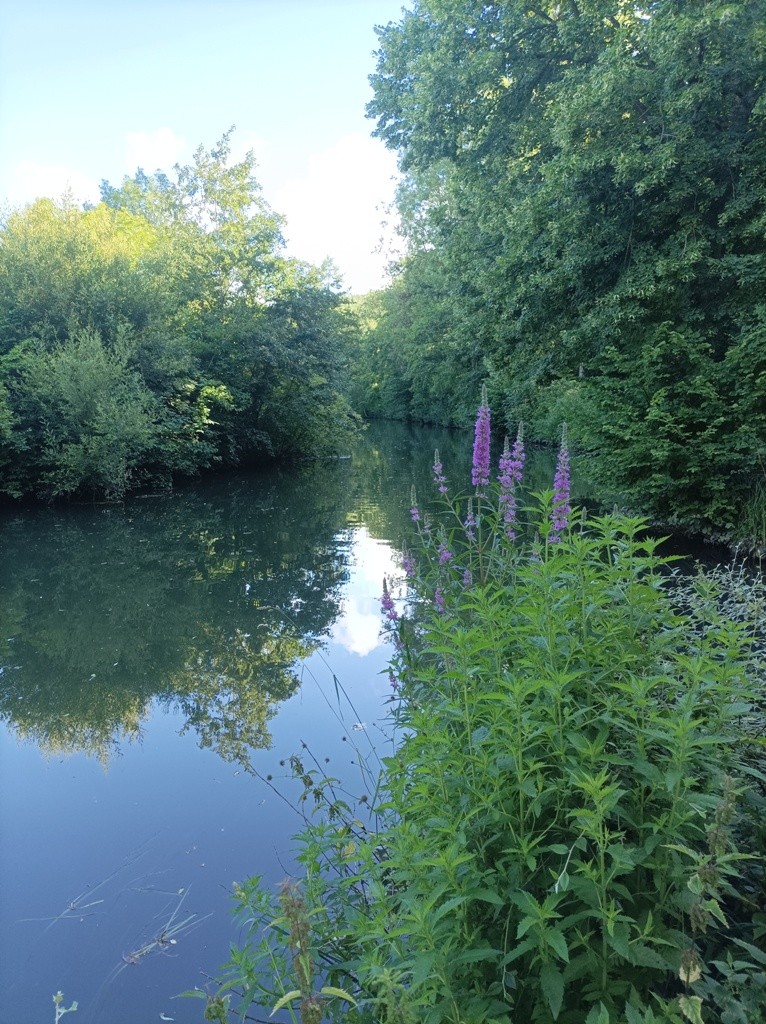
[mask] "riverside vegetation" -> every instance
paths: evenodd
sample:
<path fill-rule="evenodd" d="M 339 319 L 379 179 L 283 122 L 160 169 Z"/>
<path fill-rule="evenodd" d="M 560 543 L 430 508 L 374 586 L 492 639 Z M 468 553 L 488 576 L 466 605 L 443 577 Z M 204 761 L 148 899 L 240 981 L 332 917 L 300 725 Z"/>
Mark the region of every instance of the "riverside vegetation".
<path fill-rule="evenodd" d="M 247 940 L 232 951 L 218 990 L 206 996 L 206 1020 L 261 1019 L 257 1011 L 288 1007 L 292 1020 L 315 1024 L 324 1019 L 389 1024 L 497 1024 L 525 1019 L 541 1024 L 753 1024 L 766 1021 L 766 764 L 763 638 L 742 614 L 745 598 L 720 593 L 714 573 L 680 585 L 640 519 L 607 514 L 588 519 L 570 506 L 567 434 L 562 439 L 553 489 L 522 501 L 523 436 L 502 451 L 496 483 L 490 480 L 490 409 L 484 401 L 477 417 L 471 492 L 454 493 L 437 452 L 432 471 L 443 504 L 437 516 L 411 501 L 420 539 L 416 552 L 404 551 L 403 568 L 411 588 L 406 613 L 385 581 L 381 606 L 394 641 L 391 722 L 399 741 L 366 795 L 350 801 L 333 781 L 293 760 L 316 814 L 298 836 L 303 875 L 274 896 L 254 877 L 235 889 Z"/>
<path fill-rule="evenodd" d="M 398 154 L 403 175 L 397 204 L 406 245 L 394 283 L 361 304 L 363 327 L 355 360 L 352 403 L 360 412 L 470 427 L 475 396 L 483 381 L 505 431 L 524 419 L 529 437 L 555 444 L 559 424 L 566 419 L 572 440 L 590 452 L 603 493 L 608 486 L 622 505 L 662 522 L 721 536 L 765 539 L 763 491 L 766 456 L 766 88 L 766 9 L 763 0 L 653 0 L 644 4 L 617 0 L 412 0 L 398 21 L 381 28 L 370 112 L 377 136 Z"/>

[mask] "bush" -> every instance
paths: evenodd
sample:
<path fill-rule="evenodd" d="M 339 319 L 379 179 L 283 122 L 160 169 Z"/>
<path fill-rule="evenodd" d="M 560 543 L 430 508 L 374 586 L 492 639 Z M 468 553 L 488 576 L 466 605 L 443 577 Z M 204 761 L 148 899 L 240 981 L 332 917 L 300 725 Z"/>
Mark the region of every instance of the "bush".
<path fill-rule="evenodd" d="M 97 332 L 86 328 L 75 333 L 70 340 L 47 351 L 40 345 L 22 346 L 14 389 L 19 435 L 23 437 L 25 469 L 28 480 L 40 496 L 49 498 L 76 493 L 120 498 L 135 481 L 137 473 L 156 436 L 156 403 L 138 374 L 129 367 L 124 343 L 108 348 Z"/>
<path fill-rule="evenodd" d="M 764 844 L 763 709 L 758 704 L 746 625 L 720 613 L 712 589 L 701 587 L 684 614 L 673 600 L 666 564 L 641 520 L 606 515 L 585 523 L 569 507 L 568 454 L 564 437 L 554 487 L 521 513 L 516 501 L 524 458 L 521 440 L 502 455 L 498 486 L 489 486 L 489 410 L 483 404 L 477 424 L 473 494 L 452 499 L 437 452 L 433 476 L 445 500 L 445 517 L 434 522 L 412 502 L 422 541 L 418 568 L 408 552 L 403 561 L 416 593 L 412 618 L 404 619 L 386 585 L 382 604 L 395 640 L 393 721 L 400 737 L 372 795 L 374 816 L 364 825 L 360 809 L 333 798 L 333 780 L 321 781 L 296 761 L 298 773 L 325 813 L 300 833 L 303 893 L 278 907 L 256 878 L 237 889 L 239 909 L 249 923 L 250 943 L 234 952 L 211 1008 L 224 1018 L 233 993 L 240 994 L 233 1008 L 243 1019 L 255 1001 L 267 1008 L 300 999 L 302 1021 L 317 1020 L 483 1024 L 505 1021 L 575 1024 L 675 1022 L 763 1022 L 766 1007 L 765 884 L 760 852 Z"/>

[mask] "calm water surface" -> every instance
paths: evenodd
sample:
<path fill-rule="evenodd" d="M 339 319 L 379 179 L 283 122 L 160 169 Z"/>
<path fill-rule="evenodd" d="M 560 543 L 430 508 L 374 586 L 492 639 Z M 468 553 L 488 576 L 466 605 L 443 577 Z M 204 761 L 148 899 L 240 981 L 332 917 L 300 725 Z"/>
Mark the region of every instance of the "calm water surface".
<path fill-rule="evenodd" d="M 238 936 L 229 895 L 232 883 L 257 873 L 274 885 L 295 869 L 291 839 L 301 822 L 294 808 L 299 792 L 286 763 L 295 752 L 341 779 L 351 798 L 367 791 L 366 767 L 392 748 L 385 716 L 391 693 L 385 668 L 391 652 L 380 633 L 382 577 L 395 575 L 402 540 L 411 536 L 410 486 L 422 497 L 433 493 L 430 466 L 438 445 L 450 483 L 469 481 L 471 435 L 373 423 L 348 458 L 324 465 L 206 479 L 168 496 L 134 498 L 122 505 L 0 511 L 0 1024 L 51 1024 L 53 994 L 60 989 L 80 1007 L 67 1024 L 141 1024 L 171 1018 L 180 1024 L 202 1021 L 202 1003 L 176 996 L 215 975 Z M 551 486 L 553 453 L 531 460 L 532 490 Z M 176 941 L 158 944 L 163 932 Z"/>
<path fill-rule="evenodd" d="M 201 1021 L 202 1003 L 175 997 L 214 975 L 239 935 L 230 913 L 231 883 L 257 873 L 275 884 L 294 868 L 291 839 L 301 821 L 291 805 L 298 793 L 284 761 L 302 745 L 355 796 L 365 791 L 365 765 L 391 747 L 384 718 L 390 689 L 385 669 L 390 652 L 379 630 L 382 576 L 397 574 L 397 552 L 407 534 L 410 485 L 429 494 L 431 453 L 438 444 L 448 473 L 466 474 L 470 436 L 374 423 L 347 460 L 295 470 L 260 472 L 209 479 L 166 496 L 134 498 L 124 504 L 0 512 L 0 1023 L 47 1024 L 53 1020 L 53 992 L 80 1003 L 72 1024 L 137 1024 L 171 1017 L 180 1024 Z M 158 935 L 181 925 L 172 944 L 157 945 Z"/>

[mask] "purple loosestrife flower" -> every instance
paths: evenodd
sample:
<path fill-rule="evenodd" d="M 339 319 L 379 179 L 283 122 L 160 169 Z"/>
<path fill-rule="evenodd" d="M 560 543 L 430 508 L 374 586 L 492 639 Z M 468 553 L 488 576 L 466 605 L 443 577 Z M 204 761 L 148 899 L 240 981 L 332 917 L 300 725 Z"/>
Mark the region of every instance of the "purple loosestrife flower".
<path fill-rule="evenodd" d="M 414 483 L 411 488 L 411 506 L 410 513 L 412 521 L 418 523 L 421 518 L 417 503 L 415 488 Z"/>
<path fill-rule="evenodd" d="M 472 572 L 470 568 L 466 568 L 463 573 L 463 585 L 464 589 L 469 589 L 473 584 L 473 576 Z"/>
<path fill-rule="evenodd" d="M 446 495 L 448 490 L 446 484 L 446 478 L 443 472 L 443 466 L 441 462 L 438 449 L 436 449 L 434 453 L 433 474 L 434 472 L 434 482 L 438 487 L 439 494 Z"/>
<path fill-rule="evenodd" d="M 571 484 L 569 455 L 566 424 L 562 428 L 562 438 L 558 456 L 554 482 L 553 506 L 550 517 L 551 523 L 551 530 L 549 536 L 550 543 L 560 543 L 562 532 L 568 528 L 571 514 L 570 494 Z"/>
<path fill-rule="evenodd" d="M 416 571 L 416 561 L 414 555 L 406 549 L 404 549 L 401 557 L 401 561 L 405 574 L 409 578 L 414 578 Z"/>
<path fill-rule="evenodd" d="M 509 450 L 508 441 L 506 437 L 504 449 L 499 462 L 499 470 L 498 481 L 500 485 L 500 491 L 499 504 L 502 511 L 506 537 L 510 540 L 514 540 L 517 536 L 515 531 L 517 503 L 515 491 L 522 479 L 525 456 L 523 437 L 523 424 L 520 422 L 514 447 Z"/>
<path fill-rule="evenodd" d="M 444 613 L 446 609 L 445 599 L 440 587 L 437 586 L 434 595 L 434 603 L 437 610 L 440 614 Z"/>
<path fill-rule="evenodd" d="M 490 448 L 491 416 L 490 409 L 487 403 L 486 388 L 483 386 L 481 404 L 478 410 L 475 426 L 475 435 L 473 453 L 472 476 L 472 485 L 479 488 L 489 485 L 490 476 Z"/>
<path fill-rule="evenodd" d="M 441 541 L 438 548 L 438 559 L 439 565 L 443 565 L 450 561 L 453 557 L 452 553 L 447 545 L 444 541 Z"/>
<path fill-rule="evenodd" d="M 467 540 L 471 541 L 475 541 L 475 530 L 477 523 L 473 510 L 473 499 L 469 497 L 467 514 L 464 523 L 465 532 Z"/>
<path fill-rule="evenodd" d="M 385 576 L 383 579 L 383 590 L 381 598 L 381 608 L 388 620 L 393 622 L 397 620 L 399 616 L 388 588 Z"/>

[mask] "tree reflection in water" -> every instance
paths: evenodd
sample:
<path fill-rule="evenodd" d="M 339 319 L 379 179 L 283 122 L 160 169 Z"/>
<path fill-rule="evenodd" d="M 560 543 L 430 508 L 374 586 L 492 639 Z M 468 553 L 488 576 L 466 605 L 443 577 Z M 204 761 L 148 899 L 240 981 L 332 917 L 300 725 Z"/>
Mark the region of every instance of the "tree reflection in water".
<path fill-rule="evenodd" d="M 38 510 L 0 525 L 0 547 L 11 554 L 0 585 L 1 669 L 0 716 L 18 737 L 33 741 L 49 754 L 79 751 L 94 755 L 106 764 L 123 741 L 140 739 L 142 726 L 154 700 L 182 710 L 202 746 L 212 748 L 227 760 L 246 761 L 249 749 L 270 745 L 269 718 L 300 684 L 295 666 L 315 650 L 337 616 L 341 587 L 348 574 L 346 547 L 340 540 L 346 520 L 343 481 L 349 466 L 343 462 L 307 468 L 289 475 L 271 472 L 225 480 L 213 479 L 166 497 L 134 500 L 123 506 Z"/>

